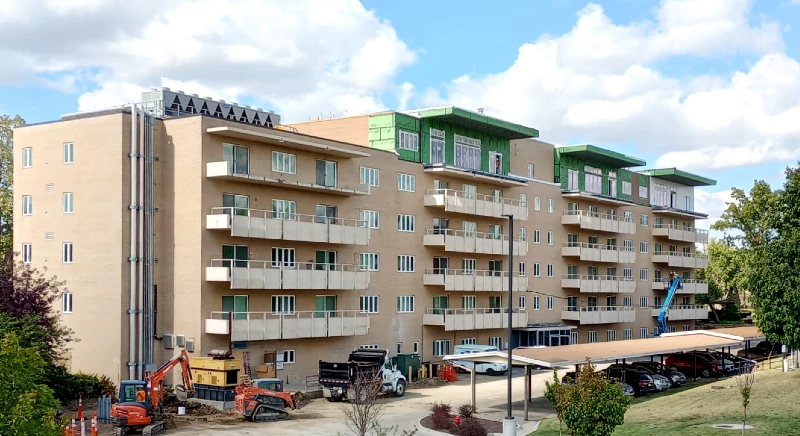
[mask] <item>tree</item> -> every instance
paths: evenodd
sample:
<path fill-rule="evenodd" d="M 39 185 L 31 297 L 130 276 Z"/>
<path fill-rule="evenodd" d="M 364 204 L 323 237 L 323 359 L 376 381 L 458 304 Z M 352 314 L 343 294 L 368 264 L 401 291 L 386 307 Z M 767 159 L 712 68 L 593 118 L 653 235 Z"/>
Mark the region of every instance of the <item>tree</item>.
<path fill-rule="evenodd" d="M 342 407 L 347 427 L 357 436 L 365 436 L 369 435 L 384 436 L 397 433 L 397 429 L 393 427 L 383 427 L 381 422 L 386 406 L 385 398 L 381 394 L 381 387 L 380 376 L 372 373 L 359 373 L 349 388 L 348 396 L 352 395 L 351 400 Z M 401 432 L 401 436 L 409 436 L 415 434 L 416 430 Z"/>
<path fill-rule="evenodd" d="M 46 386 L 39 383 L 44 374 L 46 363 L 35 349 L 22 347 L 15 333 L 8 333 L 0 339 L 0 408 L 0 434 L 7 435 L 55 436 L 61 435 L 61 427 L 56 417 L 58 403 L 53 396 L 53 392 Z"/>
<path fill-rule="evenodd" d="M 25 121 L 17 115 L 13 118 L 6 115 L 0 115 L 0 257 L 11 250 L 13 241 L 12 233 L 13 225 L 13 128 L 24 125 Z"/>
<path fill-rule="evenodd" d="M 562 429 L 564 412 L 564 408 L 558 402 L 559 394 L 563 386 L 558 377 L 558 372 L 556 368 L 553 368 L 553 381 L 545 380 L 545 389 L 544 396 L 550 403 L 555 410 L 559 424 L 559 435 L 562 435 Z"/>
<path fill-rule="evenodd" d="M 747 419 L 747 410 L 749 406 L 751 398 L 752 389 L 755 379 L 755 367 L 752 372 L 743 374 L 737 377 L 737 386 L 742 398 L 743 414 L 743 420 L 742 435 L 744 436 Z"/>

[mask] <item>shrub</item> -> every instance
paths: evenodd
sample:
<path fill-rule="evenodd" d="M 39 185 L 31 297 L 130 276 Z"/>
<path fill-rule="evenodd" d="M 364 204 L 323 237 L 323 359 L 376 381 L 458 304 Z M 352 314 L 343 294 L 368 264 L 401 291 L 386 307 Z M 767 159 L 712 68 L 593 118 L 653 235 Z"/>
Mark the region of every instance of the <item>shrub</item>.
<path fill-rule="evenodd" d="M 433 402 L 430 408 L 430 412 L 434 415 L 441 413 L 449 416 L 452 412 L 452 407 L 448 402 L 447 404 L 438 402 Z"/>
<path fill-rule="evenodd" d="M 450 431 L 454 426 L 453 418 L 449 415 L 441 412 L 435 413 L 431 416 L 433 426 L 435 430 L 441 430 Z"/>
<path fill-rule="evenodd" d="M 46 370 L 46 384 L 53 389 L 55 397 L 62 402 L 70 401 L 74 401 L 81 397 L 85 399 L 93 398 L 103 395 L 115 396 L 115 392 L 116 388 L 113 382 L 107 377 L 80 373 L 72 375 L 62 366 L 51 365 Z"/>
<path fill-rule="evenodd" d="M 488 432 L 478 419 L 472 418 L 463 418 L 461 423 L 456 429 L 458 435 L 463 436 L 487 436 Z"/>
<path fill-rule="evenodd" d="M 476 412 L 476 408 L 470 404 L 466 404 L 459 407 L 458 410 L 459 415 L 463 417 L 464 418 L 472 418 L 475 412 Z"/>

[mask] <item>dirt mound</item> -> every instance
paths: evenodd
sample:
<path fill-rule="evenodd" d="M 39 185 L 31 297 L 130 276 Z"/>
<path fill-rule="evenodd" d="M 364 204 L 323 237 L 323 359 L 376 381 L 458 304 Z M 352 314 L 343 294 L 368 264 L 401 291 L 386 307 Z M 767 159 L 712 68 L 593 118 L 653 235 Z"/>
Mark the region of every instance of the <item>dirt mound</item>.
<path fill-rule="evenodd" d="M 417 389 L 424 388 L 437 387 L 442 386 L 448 383 L 447 381 L 437 378 L 428 378 L 424 379 L 419 379 L 408 383 L 407 388 L 410 389 Z"/>

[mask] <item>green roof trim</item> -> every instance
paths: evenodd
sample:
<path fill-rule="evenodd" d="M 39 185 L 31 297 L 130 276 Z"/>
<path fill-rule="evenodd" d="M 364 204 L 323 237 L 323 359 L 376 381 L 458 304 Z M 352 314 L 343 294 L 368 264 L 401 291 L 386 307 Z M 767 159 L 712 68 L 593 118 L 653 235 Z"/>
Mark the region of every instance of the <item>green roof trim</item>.
<path fill-rule="evenodd" d="M 626 155 L 589 144 L 577 145 L 557 147 L 556 152 L 561 155 L 570 155 L 587 161 L 600 163 L 619 168 L 625 168 L 642 166 L 646 165 L 646 161 L 642 159 Z"/>
<path fill-rule="evenodd" d="M 452 106 L 444 107 L 426 108 L 404 112 L 404 113 L 424 118 L 435 118 L 449 124 L 466 128 L 503 138 L 510 139 L 539 138 L 539 131 L 536 129 L 520 125 L 456 107 Z"/>
<path fill-rule="evenodd" d="M 674 168 L 650 169 L 640 171 L 640 173 L 672 182 L 687 186 L 697 187 L 702 186 L 715 186 L 717 182 L 715 180 Z"/>

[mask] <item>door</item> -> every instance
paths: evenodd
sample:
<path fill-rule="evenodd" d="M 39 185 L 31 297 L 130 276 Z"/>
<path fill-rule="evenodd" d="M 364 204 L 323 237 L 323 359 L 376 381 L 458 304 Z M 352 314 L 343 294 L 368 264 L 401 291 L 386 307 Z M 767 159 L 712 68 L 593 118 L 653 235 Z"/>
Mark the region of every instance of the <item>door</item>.
<path fill-rule="evenodd" d="M 437 194 L 446 194 L 449 189 L 449 181 L 443 180 L 434 180 L 434 190 L 435 188 Z"/>
<path fill-rule="evenodd" d="M 552 331 L 549 338 L 549 342 L 548 346 L 557 346 L 561 345 L 560 342 L 561 336 L 556 332 L 558 331 Z"/>
<path fill-rule="evenodd" d="M 243 319 L 247 319 L 247 313 L 249 310 L 249 297 L 245 295 L 226 295 L 222 297 L 222 312 L 233 312 L 233 320 Z M 227 314 L 223 314 L 224 319 L 228 319 Z"/>
<path fill-rule="evenodd" d="M 477 186 L 473 185 L 465 184 L 463 185 L 462 186 L 462 191 L 464 198 L 471 199 L 475 199 L 477 196 Z"/>
<path fill-rule="evenodd" d="M 502 261 L 500 260 L 490 260 L 489 263 L 489 269 L 491 276 L 500 277 L 502 277 L 503 273 L 503 268 Z"/>
<path fill-rule="evenodd" d="M 449 306 L 449 298 L 446 296 L 437 296 L 433 298 L 433 304 L 434 314 L 445 314 L 445 313 Z"/>
<path fill-rule="evenodd" d="M 502 154 L 495 152 L 490 152 L 490 171 L 494 174 L 498 175 L 502 174 Z"/>
<path fill-rule="evenodd" d="M 233 194 L 223 194 L 223 207 L 225 208 L 224 213 L 231 215 L 231 212 L 236 215 L 244 216 L 248 216 L 249 202 L 249 196 Z"/>
<path fill-rule="evenodd" d="M 337 251 L 318 250 L 316 251 L 315 268 L 317 270 L 333 270 L 336 268 L 337 258 Z"/>
<path fill-rule="evenodd" d="M 445 257 L 433 257 L 433 274 L 446 274 L 449 267 L 449 259 Z"/>
<path fill-rule="evenodd" d="M 433 226 L 434 234 L 446 234 L 449 227 L 449 220 L 445 219 L 433 218 Z"/>
<path fill-rule="evenodd" d="M 315 220 L 318 223 L 326 223 L 335 224 L 337 216 L 337 206 L 320 205 L 316 205 Z"/>
<path fill-rule="evenodd" d="M 677 198 L 677 192 L 675 191 L 671 191 L 670 194 L 670 208 L 675 208 L 679 207 L 677 205 L 678 202 Z"/>
<path fill-rule="evenodd" d="M 502 305 L 502 297 L 498 296 L 490 296 L 489 299 L 489 309 L 490 307 L 492 313 L 501 313 Z"/>
<path fill-rule="evenodd" d="M 337 187 L 337 162 L 322 160 L 316 160 L 316 184 L 328 187 Z"/>
<path fill-rule="evenodd" d="M 336 316 L 337 298 L 336 296 L 324 295 L 318 295 L 315 299 L 315 318 L 323 318 L 327 316 L 332 318 Z"/>
<path fill-rule="evenodd" d="M 234 260 L 233 266 L 239 268 L 245 268 L 248 266 L 249 254 L 249 247 L 245 245 L 222 245 L 222 258 L 226 260 L 223 262 L 223 266 L 230 268 L 231 264 L 230 260 Z M 232 272 L 228 273 L 232 275 Z"/>

